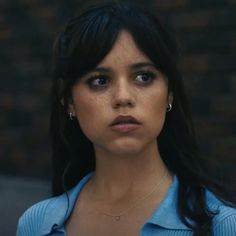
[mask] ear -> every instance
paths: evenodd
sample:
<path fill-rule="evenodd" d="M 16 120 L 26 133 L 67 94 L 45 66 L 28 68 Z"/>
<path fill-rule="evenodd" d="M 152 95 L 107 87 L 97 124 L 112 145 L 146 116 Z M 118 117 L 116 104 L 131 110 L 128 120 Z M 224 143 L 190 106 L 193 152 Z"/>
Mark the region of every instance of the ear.
<path fill-rule="evenodd" d="M 72 99 L 69 99 L 68 108 L 68 113 L 72 113 L 72 116 L 76 116 L 74 115 L 76 114 L 74 104 Z"/>
<path fill-rule="evenodd" d="M 174 99 L 172 91 L 170 91 L 168 95 L 168 102 L 167 100 L 168 104 L 172 104 Z"/>

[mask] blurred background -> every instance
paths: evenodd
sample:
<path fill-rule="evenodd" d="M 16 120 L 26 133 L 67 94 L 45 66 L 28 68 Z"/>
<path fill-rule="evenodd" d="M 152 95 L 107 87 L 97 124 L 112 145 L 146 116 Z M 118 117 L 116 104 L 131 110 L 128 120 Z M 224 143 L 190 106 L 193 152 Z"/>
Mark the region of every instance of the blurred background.
<path fill-rule="evenodd" d="M 0 0 L 0 7 L 0 145 L 0 210 L 2 215 L 0 223 L 0 235 L 8 236 L 15 235 L 17 220 L 24 210 L 34 203 L 40 200 L 50 196 L 51 160 L 50 138 L 48 128 L 50 101 L 51 71 L 52 45 L 57 33 L 63 29 L 67 21 L 86 3 L 96 1 L 62 0 Z M 213 170 L 215 175 L 231 175 L 235 181 L 236 147 L 236 11 L 236 0 L 135 0 L 154 9 L 175 33 L 180 50 L 181 59 L 179 63 L 179 67 L 183 74 L 192 107 L 193 115 L 202 154 L 207 160 L 219 160 L 222 168 Z"/>

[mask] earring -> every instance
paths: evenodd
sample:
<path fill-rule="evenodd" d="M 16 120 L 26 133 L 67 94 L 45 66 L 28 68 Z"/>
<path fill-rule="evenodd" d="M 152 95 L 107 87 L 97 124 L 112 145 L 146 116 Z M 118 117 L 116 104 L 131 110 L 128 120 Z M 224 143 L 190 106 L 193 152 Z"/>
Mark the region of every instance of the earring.
<path fill-rule="evenodd" d="M 167 108 L 167 112 L 170 112 L 171 108 L 172 110 L 172 105 L 173 104 L 169 103 Z"/>
<path fill-rule="evenodd" d="M 73 120 L 73 116 L 72 112 L 69 112 L 69 116 L 71 120 Z"/>

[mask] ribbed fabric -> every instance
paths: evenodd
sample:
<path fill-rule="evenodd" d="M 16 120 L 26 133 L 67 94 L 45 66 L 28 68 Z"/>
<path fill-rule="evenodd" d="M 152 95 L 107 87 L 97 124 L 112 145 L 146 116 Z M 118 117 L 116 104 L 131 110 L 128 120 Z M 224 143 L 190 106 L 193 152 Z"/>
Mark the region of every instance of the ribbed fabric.
<path fill-rule="evenodd" d="M 193 235 L 191 230 L 187 230 L 171 229 L 167 229 L 159 227 L 155 225 L 145 225 L 142 230 L 140 236 L 191 236 Z"/>
<path fill-rule="evenodd" d="M 27 210 L 19 220 L 16 236 L 65 236 L 66 234 L 64 228 L 65 221 L 69 216 L 82 188 L 93 174 L 93 172 L 82 179 L 75 188 L 68 192 L 68 197 L 64 194 L 60 196 L 43 201 L 33 206 Z M 177 201 L 178 179 L 175 177 L 173 182 L 169 190 L 161 204 L 151 217 L 144 225 L 141 230 L 140 236 L 193 236 L 192 230 L 182 223 L 176 211 Z M 236 209 L 228 206 L 219 201 L 211 192 L 207 191 L 206 198 L 208 207 L 212 210 L 220 212 L 213 218 L 213 236 L 236 236 Z"/>
<path fill-rule="evenodd" d="M 35 204 L 34 206 L 30 208 L 24 213 L 24 217 L 21 217 L 18 223 L 18 225 L 17 236 L 33 236 L 42 235 L 38 232 L 40 232 L 42 224 L 44 221 L 46 215 L 47 207 L 50 202 L 50 200 L 46 200 L 46 201 Z"/>
<path fill-rule="evenodd" d="M 236 214 L 230 207 L 222 209 L 222 210 L 219 215 L 216 216 L 213 222 L 214 226 L 213 229 L 214 235 L 219 236 L 236 236 Z"/>

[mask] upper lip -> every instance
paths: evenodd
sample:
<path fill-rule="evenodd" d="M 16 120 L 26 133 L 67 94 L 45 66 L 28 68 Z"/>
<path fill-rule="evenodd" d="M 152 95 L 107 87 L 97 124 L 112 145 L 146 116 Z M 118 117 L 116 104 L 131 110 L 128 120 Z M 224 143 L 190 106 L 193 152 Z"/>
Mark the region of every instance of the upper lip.
<path fill-rule="evenodd" d="M 121 115 L 117 117 L 116 117 L 110 125 L 111 126 L 119 124 L 127 124 L 125 123 L 129 124 L 131 123 L 134 124 L 140 124 L 140 122 L 138 120 L 131 116 L 127 116 Z"/>

